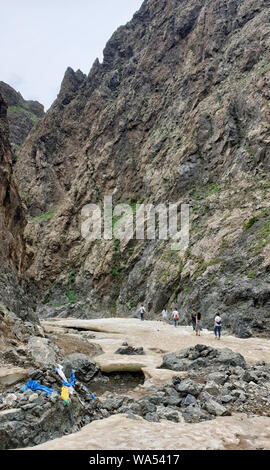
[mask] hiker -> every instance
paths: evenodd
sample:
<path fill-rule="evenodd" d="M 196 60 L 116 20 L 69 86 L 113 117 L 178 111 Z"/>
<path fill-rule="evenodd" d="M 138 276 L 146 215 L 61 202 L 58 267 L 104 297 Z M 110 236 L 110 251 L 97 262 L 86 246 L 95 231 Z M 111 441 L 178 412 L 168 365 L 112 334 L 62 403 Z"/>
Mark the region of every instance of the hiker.
<path fill-rule="evenodd" d="M 192 324 L 193 330 L 194 331 L 196 331 L 196 314 L 194 310 L 192 310 L 192 312 L 190 316 Z"/>
<path fill-rule="evenodd" d="M 164 324 L 166 323 L 167 319 L 167 310 L 165 309 L 163 309 L 162 314 L 162 320 Z"/>
<path fill-rule="evenodd" d="M 198 312 L 196 314 L 196 336 L 200 336 L 200 332 L 202 328 L 201 323 L 201 314 L 202 313 Z"/>
<path fill-rule="evenodd" d="M 172 314 L 173 316 L 174 325 L 176 328 L 177 324 L 177 323 L 179 319 L 179 312 L 175 309 Z"/>
<path fill-rule="evenodd" d="M 220 340 L 221 334 L 221 324 L 222 320 L 219 314 L 217 313 L 214 320 L 214 327 L 215 339 Z"/>
<path fill-rule="evenodd" d="M 140 315 L 142 322 L 144 320 L 145 308 L 142 304 L 140 310 Z"/>

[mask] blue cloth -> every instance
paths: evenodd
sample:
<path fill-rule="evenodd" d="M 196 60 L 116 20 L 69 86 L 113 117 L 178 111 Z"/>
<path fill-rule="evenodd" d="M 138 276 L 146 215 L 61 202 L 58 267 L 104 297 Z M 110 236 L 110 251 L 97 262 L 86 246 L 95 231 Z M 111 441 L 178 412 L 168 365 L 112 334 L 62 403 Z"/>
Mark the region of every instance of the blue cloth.
<path fill-rule="evenodd" d="M 90 393 L 88 389 L 85 385 L 82 384 L 83 388 L 89 393 Z M 91 393 L 91 398 L 95 400 L 96 399 L 94 393 Z"/>
<path fill-rule="evenodd" d="M 63 381 L 62 379 L 62 385 L 68 387 L 74 387 L 76 380 L 77 380 L 75 374 L 75 370 L 72 370 L 72 374 L 70 380 L 71 381 Z M 83 388 L 89 393 L 90 393 L 88 389 L 85 385 L 82 384 Z M 91 394 L 91 398 L 95 400 L 96 398 L 94 394 L 92 392 Z M 55 368 L 55 371 L 58 372 L 57 368 Z"/>
<path fill-rule="evenodd" d="M 59 393 L 52 389 L 51 389 L 48 387 L 41 385 L 36 381 L 35 380 L 31 380 L 27 382 L 27 384 L 22 387 L 21 390 L 23 393 L 26 389 L 30 389 L 33 391 L 40 390 L 45 392 L 47 397 L 52 393 L 54 392 Z"/>
<path fill-rule="evenodd" d="M 75 376 L 74 371 L 72 371 L 72 375 L 69 382 L 68 381 L 66 382 L 67 381 L 62 381 L 63 386 L 72 387 L 74 387 L 76 380 L 77 380 Z"/>

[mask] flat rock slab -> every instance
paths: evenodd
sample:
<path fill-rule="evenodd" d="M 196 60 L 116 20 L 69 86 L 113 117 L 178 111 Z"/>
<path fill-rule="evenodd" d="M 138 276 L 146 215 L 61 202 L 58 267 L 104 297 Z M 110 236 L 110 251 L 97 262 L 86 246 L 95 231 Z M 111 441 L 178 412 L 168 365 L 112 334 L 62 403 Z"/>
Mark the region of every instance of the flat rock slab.
<path fill-rule="evenodd" d="M 164 325 L 159 321 L 142 321 L 132 318 L 104 318 L 92 320 L 87 320 L 71 318 L 63 319 L 56 318 L 42 321 L 41 323 L 45 331 L 53 332 L 54 328 L 58 330 L 62 328 L 75 328 L 84 329 L 89 331 L 98 332 L 96 339 L 90 342 L 92 342 L 100 345 L 106 354 L 110 354 L 112 362 L 117 343 L 121 346 L 124 341 L 137 348 L 142 346 L 146 356 L 158 357 L 161 359 L 163 354 L 177 351 L 189 347 L 194 346 L 198 343 L 208 345 L 214 348 L 228 348 L 235 352 L 243 355 L 247 363 L 251 364 L 260 361 L 265 361 L 267 357 L 270 357 L 270 343 L 269 339 L 259 338 L 254 337 L 245 339 L 237 338 L 231 335 L 224 335 L 220 341 L 216 341 L 212 331 L 204 330 L 199 338 L 193 333 L 191 326 L 183 326 L 175 328 L 169 324 Z M 99 361 L 103 356 L 101 354 Z M 146 367 L 151 364 L 145 364 Z M 140 363 L 142 359 L 140 356 Z"/>
<path fill-rule="evenodd" d="M 27 369 L 23 369 L 18 367 L 15 367 L 11 368 L 0 368 L 0 386 L 7 386 L 15 384 L 27 378 L 29 372 Z"/>
<path fill-rule="evenodd" d="M 206 450 L 226 450 L 231 449 L 246 450 L 259 448 L 270 449 L 270 417 L 252 417 L 248 418 L 244 416 L 219 417 L 212 421 L 191 424 L 187 423 L 175 423 L 163 420 L 159 423 L 149 422 L 137 416 L 130 419 L 125 415 L 118 414 L 105 419 L 93 422 L 83 428 L 79 432 L 30 448 L 34 450 L 113 450 L 121 449 L 132 450 L 156 449 L 165 450 L 179 449 Z"/>
<path fill-rule="evenodd" d="M 107 358 L 104 354 L 104 356 L 95 358 L 96 362 L 102 371 L 107 373 L 112 372 L 140 372 L 145 367 L 149 365 L 154 365 L 152 359 L 147 357 L 145 361 L 139 361 L 134 357 L 126 357 L 122 359 L 116 360 L 112 360 L 108 354 Z"/>

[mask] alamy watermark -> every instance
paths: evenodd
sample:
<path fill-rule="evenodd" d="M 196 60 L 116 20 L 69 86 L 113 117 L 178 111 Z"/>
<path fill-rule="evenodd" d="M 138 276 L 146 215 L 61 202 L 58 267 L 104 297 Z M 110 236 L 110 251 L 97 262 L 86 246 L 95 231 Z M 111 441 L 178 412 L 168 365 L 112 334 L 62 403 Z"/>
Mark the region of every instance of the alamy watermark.
<path fill-rule="evenodd" d="M 178 229 L 178 216 L 179 210 L 178 205 L 174 203 L 162 204 L 155 206 L 152 204 L 140 204 L 132 205 L 121 203 L 113 207 L 112 196 L 104 196 L 103 204 L 88 204 L 83 207 L 81 213 L 82 222 L 81 227 L 81 232 L 82 236 L 86 241 L 102 239 L 109 240 L 116 239 L 128 241 L 132 239 L 143 240 L 167 240 L 171 241 L 171 249 L 176 251 L 187 250 L 189 243 L 189 204 L 181 204 L 180 209 L 180 229 Z"/>

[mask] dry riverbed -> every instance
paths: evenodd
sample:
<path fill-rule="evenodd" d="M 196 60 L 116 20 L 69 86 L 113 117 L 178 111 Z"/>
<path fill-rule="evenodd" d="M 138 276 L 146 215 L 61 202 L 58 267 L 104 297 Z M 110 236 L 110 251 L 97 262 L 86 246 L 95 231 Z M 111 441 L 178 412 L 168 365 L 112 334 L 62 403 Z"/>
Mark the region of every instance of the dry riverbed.
<path fill-rule="evenodd" d="M 70 330 L 79 330 L 80 334 L 90 332 L 96 335 L 94 339 L 88 340 L 102 348 L 103 354 L 97 355 L 94 359 L 104 372 L 119 371 L 143 371 L 146 379 L 144 385 L 139 385 L 132 393 L 140 397 L 151 385 L 158 386 L 175 375 L 185 375 L 185 372 L 176 372 L 159 368 L 162 362 L 162 358 L 165 354 L 193 346 L 199 343 L 216 348 L 229 348 L 235 352 L 242 354 L 249 365 L 262 361 L 270 362 L 270 343 L 269 339 L 255 338 L 241 339 L 225 334 L 220 341 L 215 340 L 213 333 L 203 329 L 200 339 L 195 335 L 190 327 L 181 327 L 175 328 L 157 321 L 142 322 L 136 319 L 128 319 L 118 318 L 91 320 L 82 320 L 70 319 L 52 319 L 41 322 L 45 332 L 57 335 Z M 178 424 L 164 420 L 158 423 L 149 422 L 136 415 L 131 419 L 122 413 L 89 424 L 76 433 L 38 445 L 32 449 L 48 449 L 52 450 L 61 449 L 105 449 L 216 449 L 270 449 L 270 417 L 250 415 L 236 413 L 231 416 L 218 417 L 214 420 L 197 423 L 186 423 L 182 418 Z M 143 347 L 145 354 L 138 356 L 117 356 L 115 352 L 124 342 L 135 347 Z"/>

